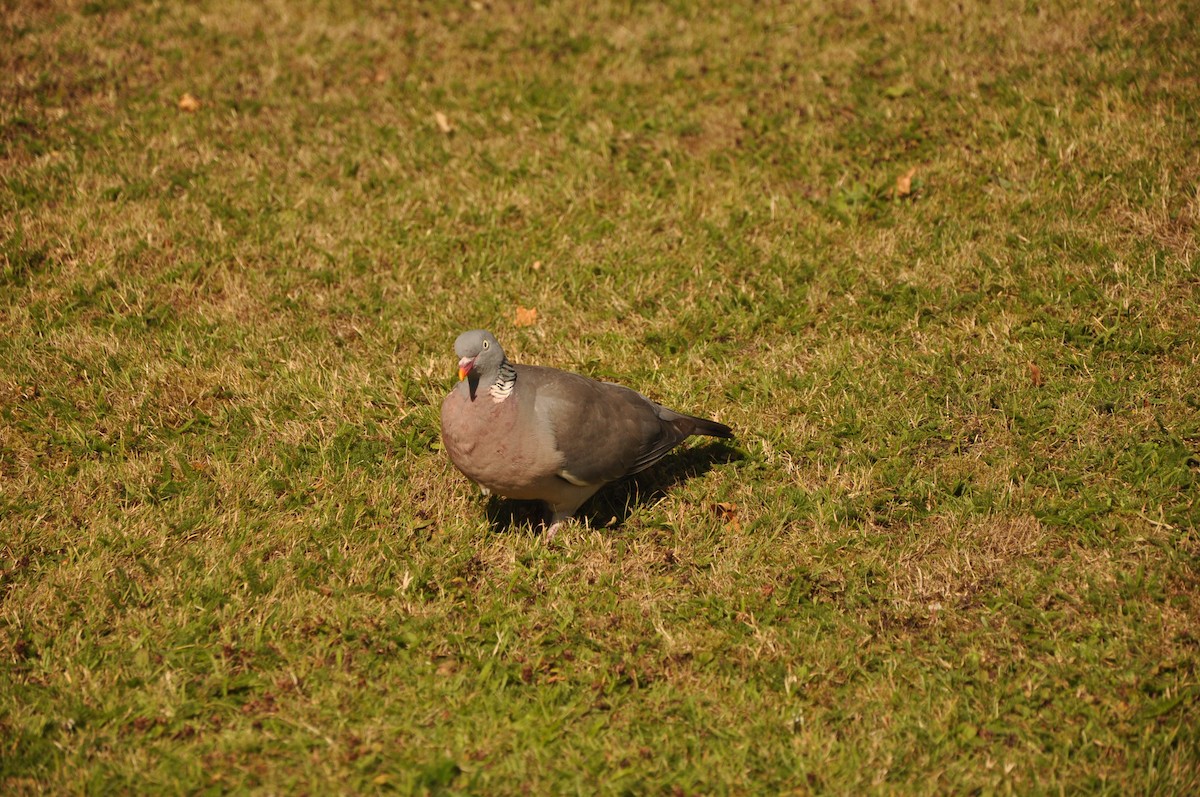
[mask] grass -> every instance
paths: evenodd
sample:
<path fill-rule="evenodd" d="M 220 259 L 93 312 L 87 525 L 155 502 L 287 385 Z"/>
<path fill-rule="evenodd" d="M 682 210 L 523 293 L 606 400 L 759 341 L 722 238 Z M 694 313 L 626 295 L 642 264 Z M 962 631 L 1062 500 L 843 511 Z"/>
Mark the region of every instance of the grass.
<path fill-rule="evenodd" d="M 0 785 L 4 792 L 803 793 L 1194 793 L 1200 786 L 1200 505 L 1200 274 L 1198 270 L 1200 55 L 1196 6 L 1188 2 L 671 4 L 20 2 L 0 7 Z M 479 325 L 495 331 L 513 358 L 620 380 L 677 409 L 713 416 L 738 430 L 736 448 L 695 444 L 651 472 L 601 493 L 550 545 L 454 472 L 438 444 L 438 404 L 454 379 L 454 335 Z M 517 309 L 537 309 L 536 324 L 517 326 Z"/>

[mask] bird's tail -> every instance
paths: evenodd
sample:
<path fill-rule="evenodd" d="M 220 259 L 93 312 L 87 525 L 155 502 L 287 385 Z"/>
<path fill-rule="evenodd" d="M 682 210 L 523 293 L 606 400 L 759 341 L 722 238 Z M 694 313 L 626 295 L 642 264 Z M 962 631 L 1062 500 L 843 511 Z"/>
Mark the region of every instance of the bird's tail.
<path fill-rule="evenodd" d="M 734 438 L 733 430 L 727 425 L 714 421 L 700 418 L 690 417 L 694 425 L 694 430 L 691 434 L 698 434 L 720 438 Z"/>
<path fill-rule="evenodd" d="M 729 426 L 715 421 L 667 410 L 661 414 L 681 432 L 683 437 L 694 435 L 702 435 L 720 438 L 734 438 L 733 430 Z"/>
<path fill-rule="evenodd" d="M 662 458 L 668 452 L 689 436 L 698 434 L 722 438 L 730 438 L 734 436 L 731 428 L 721 423 L 676 412 L 655 404 L 656 414 L 664 424 L 643 449 L 627 471 L 627 476 L 636 473 L 648 467 Z"/>

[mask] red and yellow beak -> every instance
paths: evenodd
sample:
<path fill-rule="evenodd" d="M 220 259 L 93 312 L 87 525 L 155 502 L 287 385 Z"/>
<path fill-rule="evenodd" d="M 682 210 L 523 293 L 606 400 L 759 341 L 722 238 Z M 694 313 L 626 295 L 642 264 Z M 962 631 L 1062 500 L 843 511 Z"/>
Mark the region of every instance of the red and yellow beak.
<path fill-rule="evenodd" d="M 460 381 L 466 378 L 474 367 L 475 358 L 462 357 L 458 363 L 458 373 Z"/>

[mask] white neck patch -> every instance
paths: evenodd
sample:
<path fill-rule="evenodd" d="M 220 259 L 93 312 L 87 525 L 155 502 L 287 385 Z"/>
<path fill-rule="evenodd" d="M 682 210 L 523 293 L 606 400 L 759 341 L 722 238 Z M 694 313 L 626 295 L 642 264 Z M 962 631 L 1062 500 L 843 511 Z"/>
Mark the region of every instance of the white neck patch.
<path fill-rule="evenodd" d="M 500 403 L 506 399 L 512 392 L 515 386 L 516 378 L 516 372 L 512 365 L 505 361 L 499 366 L 497 380 L 490 386 L 488 391 L 490 395 L 495 403 Z"/>

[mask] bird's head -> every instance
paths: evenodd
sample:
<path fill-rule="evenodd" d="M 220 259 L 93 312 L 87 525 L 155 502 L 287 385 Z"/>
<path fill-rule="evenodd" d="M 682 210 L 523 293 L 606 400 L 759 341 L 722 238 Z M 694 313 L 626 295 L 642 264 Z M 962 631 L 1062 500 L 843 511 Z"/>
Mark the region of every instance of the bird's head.
<path fill-rule="evenodd" d="M 455 352 L 459 357 L 458 365 L 459 379 L 465 379 L 473 373 L 490 373 L 498 369 L 505 359 L 504 353 L 496 339 L 491 333 L 483 330 L 472 330 L 460 334 L 455 343 Z"/>

